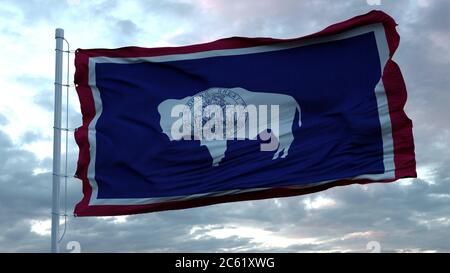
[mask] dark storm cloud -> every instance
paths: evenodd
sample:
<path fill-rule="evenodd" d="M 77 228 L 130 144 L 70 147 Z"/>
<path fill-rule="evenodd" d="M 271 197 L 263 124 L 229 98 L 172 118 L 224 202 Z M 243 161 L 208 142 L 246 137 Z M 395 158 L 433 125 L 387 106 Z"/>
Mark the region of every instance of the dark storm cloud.
<path fill-rule="evenodd" d="M 7 135 L 0 131 L 0 230 L 2 230 L 0 237 L 0 247 L 1 251 L 33 251 L 44 250 L 45 241 L 31 233 L 29 221 L 32 219 L 38 219 L 48 214 L 51 201 L 48 197 L 50 193 L 50 183 L 45 179 L 45 175 L 33 175 L 32 170 L 40 165 L 33 154 L 22 150 L 14 146 L 12 142 Z"/>
<path fill-rule="evenodd" d="M 41 166 L 32 153 L 23 150 L 15 146 L 7 135 L 0 131 L 0 165 L 2 178 L 0 181 L 0 202 L 2 209 L 10 209 L 23 212 L 42 209 L 46 210 L 49 207 L 44 207 L 49 204 L 48 197 L 44 194 L 49 188 L 50 184 L 43 181 L 45 174 L 33 175 L 33 169 Z M 40 207 L 43 203 L 44 206 Z"/>
<path fill-rule="evenodd" d="M 137 34 L 139 30 L 139 29 L 135 23 L 134 23 L 130 20 L 117 20 L 115 24 L 117 30 L 122 34 L 126 36 L 133 36 Z"/>
<path fill-rule="evenodd" d="M 126 45 L 135 45 L 137 38 L 142 31 L 132 20 L 126 19 L 127 20 L 119 19 L 114 17 L 110 17 L 107 21 L 111 27 L 109 29 L 111 37 L 114 37 L 115 46 L 119 47 L 124 46 L 125 40 L 128 44 Z"/>
<path fill-rule="evenodd" d="M 108 24 L 113 26 L 108 29 L 111 31 L 111 36 L 114 37 L 114 46 L 124 46 L 133 45 L 144 37 L 150 36 L 152 40 L 156 37 L 162 34 L 165 30 L 170 31 L 174 31 L 173 26 L 176 21 L 175 28 L 190 25 L 194 17 L 200 14 L 198 7 L 191 3 L 180 1 L 167 1 L 145 0 L 135 2 L 139 7 L 142 16 L 138 19 L 148 19 L 157 22 L 156 24 L 147 24 L 143 26 L 138 26 L 134 18 L 124 19 L 118 18 L 116 12 L 112 12 L 105 17 Z M 168 19 L 169 18 L 177 18 L 175 19 Z M 145 32 L 147 36 L 144 36 Z M 148 42 L 144 40 L 143 42 Z"/>

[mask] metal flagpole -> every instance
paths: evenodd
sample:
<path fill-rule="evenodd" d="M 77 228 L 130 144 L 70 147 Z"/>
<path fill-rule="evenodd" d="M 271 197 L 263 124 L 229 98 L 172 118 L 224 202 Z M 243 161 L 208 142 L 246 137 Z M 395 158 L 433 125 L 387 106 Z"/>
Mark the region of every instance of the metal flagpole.
<path fill-rule="evenodd" d="M 62 71 L 64 30 L 59 28 L 55 30 L 56 47 L 55 54 L 55 79 L 54 88 L 55 92 L 54 97 L 54 130 L 53 153 L 53 174 L 52 197 L 52 216 L 51 239 L 51 251 L 55 253 L 59 252 L 58 244 L 59 234 L 60 206 L 60 201 L 61 155 L 61 131 L 62 99 Z"/>

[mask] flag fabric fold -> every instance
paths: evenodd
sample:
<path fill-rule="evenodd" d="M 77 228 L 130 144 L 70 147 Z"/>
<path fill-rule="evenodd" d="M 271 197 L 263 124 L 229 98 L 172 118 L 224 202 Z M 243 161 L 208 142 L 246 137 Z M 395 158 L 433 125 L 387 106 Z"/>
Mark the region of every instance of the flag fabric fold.
<path fill-rule="evenodd" d="M 115 49 L 77 49 L 75 60 L 75 84 L 80 101 L 83 123 L 75 132 L 75 138 L 80 150 L 76 174 L 83 184 L 83 198 L 75 209 L 75 216 L 103 216 L 132 214 L 195 207 L 228 202 L 300 195 L 320 191 L 337 186 L 378 182 L 391 182 L 401 178 L 416 177 L 412 123 L 403 110 L 407 96 L 406 88 L 399 66 L 391 59 L 400 43 L 395 21 L 382 11 L 373 11 L 328 27 L 317 33 L 300 38 L 286 39 L 231 37 L 204 44 L 176 47 L 152 48 L 130 47 Z"/>

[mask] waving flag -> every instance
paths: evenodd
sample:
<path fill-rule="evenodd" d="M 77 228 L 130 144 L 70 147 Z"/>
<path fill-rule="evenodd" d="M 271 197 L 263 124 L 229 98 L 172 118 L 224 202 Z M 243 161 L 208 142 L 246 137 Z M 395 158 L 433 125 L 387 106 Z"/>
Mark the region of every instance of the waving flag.
<path fill-rule="evenodd" d="M 266 38 L 233 37 L 199 45 L 159 48 L 79 49 L 76 53 L 76 68 L 75 81 L 81 105 L 83 124 L 74 134 L 80 149 L 77 176 L 82 180 L 84 196 L 75 209 L 76 216 L 97 216 L 130 214 L 201 206 L 225 202 L 297 195 L 320 191 L 332 187 L 357 183 L 390 182 L 403 177 L 416 177 L 412 125 L 403 110 L 406 99 L 406 88 L 399 68 L 391 59 L 399 43 L 395 21 L 383 12 L 372 11 L 305 37 L 285 40 Z"/>

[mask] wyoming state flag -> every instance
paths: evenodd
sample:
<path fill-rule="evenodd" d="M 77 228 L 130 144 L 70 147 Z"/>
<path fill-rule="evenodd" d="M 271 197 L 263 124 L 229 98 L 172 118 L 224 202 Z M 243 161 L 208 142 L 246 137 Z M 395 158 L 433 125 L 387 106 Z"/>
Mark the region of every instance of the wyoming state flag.
<path fill-rule="evenodd" d="M 399 67 L 391 59 L 400 42 L 394 20 L 383 12 L 374 11 L 331 26 L 319 32 L 302 38 L 284 39 L 232 37 L 208 43 L 177 47 L 152 48 L 130 47 L 115 49 L 77 49 L 75 61 L 76 67 L 75 82 L 81 105 L 83 124 L 74 134 L 80 150 L 76 176 L 82 180 L 84 197 L 75 208 L 76 216 L 96 216 L 119 215 L 188 208 L 226 202 L 249 200 L 305 194 L 354 183 L 390 182 L 404 177 L 416 177 L 412 124 L 404 112 L 407 93 Z"/>

